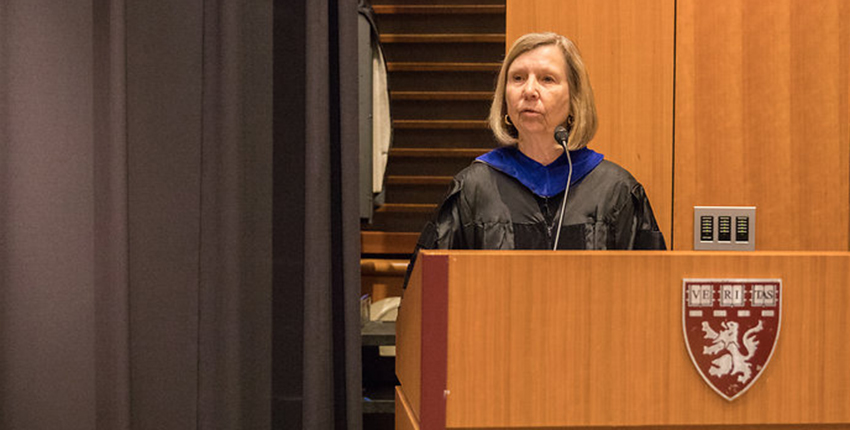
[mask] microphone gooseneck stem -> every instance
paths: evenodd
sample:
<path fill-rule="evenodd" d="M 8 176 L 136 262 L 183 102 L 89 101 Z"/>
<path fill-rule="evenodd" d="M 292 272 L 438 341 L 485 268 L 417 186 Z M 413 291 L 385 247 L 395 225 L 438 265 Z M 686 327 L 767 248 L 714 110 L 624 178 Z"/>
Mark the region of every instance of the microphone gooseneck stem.
<path fill-rule="evenodd" d="M 567 147 L 566 139 L 558 139 L 563 147 L 565 152 L 567 156 L 569 167 L 569 171 L 566 184 L 561 206 L 559 220 L 553 250 L 557 250 L 562 226 L 566 203 L 569 191 L 571 181 L 572 171 L 573 170 L 572 165 L 571 157 L 569 151 Z"/>

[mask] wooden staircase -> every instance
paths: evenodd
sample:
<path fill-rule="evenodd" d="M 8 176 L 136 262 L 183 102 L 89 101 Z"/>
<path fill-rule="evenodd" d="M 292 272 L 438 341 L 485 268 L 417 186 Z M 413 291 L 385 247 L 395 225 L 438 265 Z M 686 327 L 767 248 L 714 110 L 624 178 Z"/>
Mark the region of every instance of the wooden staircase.
<path fill-rule="evenodd" d="M 498 68 L 504 55 L 505 33 L 505 0 L 373 0 L 388 66 L 394 133 L 394 143 L 389 155 L 386 183 L 386 203 L 377 209 L 372 224 L 362 226 L 363 256 L 404 258 L 411 253 L 419 233 L 447 191 L 453 175 L 468 165 L 476 157 L 495 147 L 494 140 L 486 122 Z"/>

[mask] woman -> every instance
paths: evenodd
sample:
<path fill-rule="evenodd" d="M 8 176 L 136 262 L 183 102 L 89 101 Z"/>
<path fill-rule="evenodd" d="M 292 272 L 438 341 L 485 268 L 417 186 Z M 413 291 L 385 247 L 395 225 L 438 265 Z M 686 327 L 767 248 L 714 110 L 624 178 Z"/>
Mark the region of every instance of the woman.
<path fill-rule="evenodd" d="M 416 248 L 443 249 L 629 249 L 666 249 L 665 243 L 643 188 L 627 171 L 586 147 L 595 134 L 597 123 L 594 97 L 584 65 L 577 49 L 569 39 L 553 33 L 536 33 L 523 36 L 514 43 L 501 67 L 488 122 L 497 140 L 505 146 L 481 156 L 454 178 L 450 191 L 432 221 L 427 223 Z M 570 132 L 566 143 L 570 158 L 555 137 L 557 126 L 564 126 Z M 561 221 L 561 203 L 566 193 L 568 197 Z M 569 176 L 571 186 L 565 187 Z"/>

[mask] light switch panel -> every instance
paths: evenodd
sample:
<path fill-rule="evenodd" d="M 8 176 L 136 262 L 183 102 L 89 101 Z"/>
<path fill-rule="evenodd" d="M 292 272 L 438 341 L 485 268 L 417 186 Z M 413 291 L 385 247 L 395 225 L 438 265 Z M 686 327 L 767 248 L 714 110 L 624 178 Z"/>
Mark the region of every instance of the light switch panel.
<path fill-rule="evenodd" d="M 694 250 L 730 250 L 751 251 L 755 250 L 755 214 L 756 208 L 752 206 L 741 207 L 723 206 L 694 206 Z"/>

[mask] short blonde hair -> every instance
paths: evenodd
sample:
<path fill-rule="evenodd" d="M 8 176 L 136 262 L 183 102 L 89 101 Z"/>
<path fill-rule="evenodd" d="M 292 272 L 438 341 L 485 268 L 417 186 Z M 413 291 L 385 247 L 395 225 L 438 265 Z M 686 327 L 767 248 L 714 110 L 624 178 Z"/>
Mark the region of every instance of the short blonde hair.
<path fill-rule="evenodd" d="M 593 92 L 586 69 L 578 49 L 572 41 L 565 37 L 548 31 L 547 33 L 529 33 L 516 40 L 503 62 L 498 76 L 489 118 L 489 125 L 498 141 L 504 145 L 516 144 L 518 140 L 518 130 L 512 125 L 506 123 L 507 108 L 505 98 L 507 72 L 513 61 L 522 54 L 542 46 L 553 45 L 557 46 L 563 54 L 567 65 L 567 77 L 570 95 L 570 115 L 572 119 L 572 125 L 564 124 L 570 132 L 568 143 L 568 149 L 573 150 L 584 148 L 594 136 L 597 129 L 597 116 Z"/>

